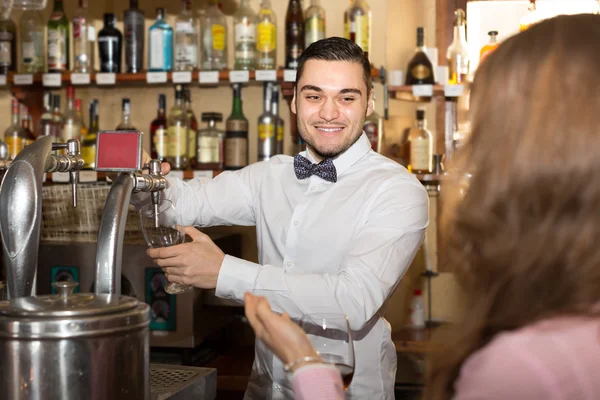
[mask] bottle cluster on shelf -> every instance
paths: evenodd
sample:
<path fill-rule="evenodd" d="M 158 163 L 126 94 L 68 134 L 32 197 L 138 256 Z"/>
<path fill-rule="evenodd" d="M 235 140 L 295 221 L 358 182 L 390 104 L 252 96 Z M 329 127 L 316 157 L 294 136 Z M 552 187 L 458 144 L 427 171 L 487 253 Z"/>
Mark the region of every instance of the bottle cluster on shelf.
<path fill-rule="evenodd" d="M 240 4 L 233 16 L 233 47 L 234 59 L 231 64 L 228 59 L 229 38 L 226 17 L 220 9 L 217 0 L 210 0 L 197 21 L 191 8 L 191 0 L 181 0 L 182 7 L 173 27 L 167 22 L 165 8 L 156 8 L 156 21 L 146 30 L 144 13 L 139 8 L 138 0 L 129 0 L 129 7 L 123 14 L 123 33 L 117 27 L 115 13 L 105 13 L 103 27 L 96 36 L 95 25 L 88 15 L 87 0 L 78 0 L 79 6 L 70 20 L 64 12 L 62 0 L 54 0 L 50 21 L 44 22 L 41 11 L 30 10 L 23 12 L 18 27 L 7 15 L 0 22 L 0 74 L 16 71 L 22 73 L 61 72 L 94 73 L 96 52 L 98 57 L 99 72 L 116 73 L 137 73 L 145 70 L 155 72 L 166 71 L 221 70 L 231 67 L 236 70 L 272 70 L 278 68 L 277 51 L 277 17 L 272 9 L 270 0 L 261 0 L 259 12 L 252 9 L 249 0 L 240 0 Z M 289 0 L 285 21 L 285 68 L 295 69 L 301 52 L 310 44 L 326 37 L 326 15 L 318 0 L 311 0 L 310 6 L 303 10 L 301 0 Z M 370 46 L 371 12 L 365 0 L 351 0 L 343 18 L 345 36 L 359 44 L 367 55 Z M 17 61 L 17 45 L 21 46 L 20 57 Z M 143 60 L 147 45 L 147 63 Z"/>

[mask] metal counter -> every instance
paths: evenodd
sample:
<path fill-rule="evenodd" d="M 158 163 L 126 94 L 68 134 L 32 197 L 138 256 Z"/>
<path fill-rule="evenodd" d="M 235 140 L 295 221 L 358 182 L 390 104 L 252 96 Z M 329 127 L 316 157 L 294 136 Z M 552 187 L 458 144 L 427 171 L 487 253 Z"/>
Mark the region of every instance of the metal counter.
<path fill-rule="evenodd" d="M 203 400 L 214 400 L 216 397 L 217 385 L 217 370 L 213 368 L 190 367 L 175 365 L 151 364 L 150 373 L 151 400 L 182 400 L 186 399 Z"/>

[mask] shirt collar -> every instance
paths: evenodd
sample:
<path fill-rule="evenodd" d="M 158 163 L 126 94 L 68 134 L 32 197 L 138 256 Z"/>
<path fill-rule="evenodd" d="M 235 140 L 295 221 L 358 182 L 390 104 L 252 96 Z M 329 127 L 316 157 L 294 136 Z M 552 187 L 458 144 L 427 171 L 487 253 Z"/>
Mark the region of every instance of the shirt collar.
<path fill-rule="evenodd" d="M 371 150 L 371 144 L 364 130 L 362 134 L 354 144 L 343 153 L 332 160 L 336 168 L 338 178 L 349 168 L 362 158 L 366 154 Z M 317 162 L 308 149 L 300 153 L 302 155 L 309 160 L 313 164 Z"/>

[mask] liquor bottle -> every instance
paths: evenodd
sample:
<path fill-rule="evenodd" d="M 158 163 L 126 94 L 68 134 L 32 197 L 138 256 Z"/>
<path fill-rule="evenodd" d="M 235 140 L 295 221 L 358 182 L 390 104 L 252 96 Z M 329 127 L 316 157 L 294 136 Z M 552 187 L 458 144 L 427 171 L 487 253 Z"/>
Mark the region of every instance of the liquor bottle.
<path fill-rule="evenodd" d="M 227 53 L 227 25 L 225 17 L 217 5 L 217 0 L 209 0 L 209 5 L 205 12 L 202 16 L 200 21 L 202 50 L 201 57 L 201 67 L 205 70 L 219 70 L 227 68 L 228 64 Z"/>
<path fill-rule="evenodd" d="M 241 94 L 241 84 L 233 84 L 233 100 L 232 111 L 226 122 L 226 129 L 224 145 L 224 169 L 229 170 L 235 170 L 240 169 L 248 165 L 248 121 L 243 113 Z"/>
<path fill-rule="evenodd" d="M 461 84 L 465 82 L 469 72 L 469 66 L 470 64 L 468 46 L 466 39 L 466 25 L 465 12 L 461 9 L 455 10 L 454 33 L 453 41 L 447 51 L 447 60 L 449 68 L 449 84 Z"/>
<path fill-rule="evenodd" d="M 88 64 L 90 73 L 95 71 L 95 62 L 96 46 L 97 38 L 95 25 L 91 24 L 87 26 L 88 35 L 87 48 L 87 53 L 89 57 L 89 61 Z"/>
<path fill-rule="evenodd" d="M 276 154 L 284 154 L 284 123 L 283 119 L 279 115 L 279 87 L 276 83 L 274 86 L 273 84 L 271 111 L 273 115 L 274 119 L 276 136 Z"/>
<path fill-rule="evenodd" d="M 490 54 L 498 47 L 498 40 L 497 42 L 498 31 L 491 31 L 487 33 L 490 37 L 489 42 L 481 48 L 480 53 L 480 58 L 479 63 L 480 63 Z"/>
<path fill-rule="evenodd" d="M 177 84 L 175 94 L 175 103 L 169 112 L 168 118 L 167 145 L 167 160 L 170 164 L 172 169 L 177 170 L 183 170 L 187 168 L 188 161 L 187 158 L 188 151 L 187 150 L 188 143 L 186 110 L 184 105 L 183 90 L 181 86 Z"/>
<path fill-rule="evenodd" d="M 305 48 L 309 46 L 313 43 L 326 37 L 326 16 L 324 8 L 319 5 L 319 0 L 311 0 L 311 5 L 305 12 Z"/>
<path fill-rule="evenodd" d="M 433 147 L 433 136 L 431 132 L 427 130 L 424 110 L 417 110 L 416 127 L 411 130 L 409 138 L 410 144 L 410 169 L 412 173 L 429 173 L 432 171 Z"/>
<path fill-rule="evenodd" d="M 43 105 L 44 109 L 37 126 L 37 137 L 38 139 L 45 136 L 51 136 L 56 138 L 56 129 L 54 120 L 53 116 L 52 105 L 52 94 L 49 92 L 44 92 L 43 99 Z"/>
<path fill-rule="evenodd" d="M 165 20 L 165 8 L 157 8 L 156 11 L 157 14 L 155 23 L 149 28 L 148 65 L 150 71 L 170 71 L 173 67 L 173 32 L 171 27 Z"/>
<path fill-rule="evenodd" d="M 301 0 L 289 0 L 286 16 L 286 68 L 292 69 L 296 69 L 298 65 L 298 59 L 304 48 L 305 41 L 304 28 L 304 19 Z"/>
<path fill-rule="evenodd" d="M 197 50 L 198 46 L 197 39 L 198 35 L 197 31 L 196 22 L 191 11 L 190 0 L 182 0 L 182 11 L 177 17 L 175 25 L 175 71 L 191 71 L 197 68 L 198 64 L 198 54 Z"/>
<path fill-rule="evenodd" d="M 131 122 L 131 104 L 129 98 L 122 98 L 122 119 L 120 123 L 116 128 L 116 130 L 137 130 Z"/>
<path fill-rule="evenodd" d="M 380 148 L 382 144 L 383 134 L 383 119 L 374 109 L 370 116 L 366 117 L 364 124 L 363 129 L 370 141 L 372 150 L 380 153 Z"/>
<path fill-rule="evenodd" d="M 57 142 L 62 142 L 62 137 L 63 117 L 60 110 L 61 106 L 60 95 L 53 95 L 52 99 L 53 107 L 53 118 L 55 126 L 55 134 Z"/>
<path fill-rule="evenodd" d="M 87 6 L 87 0 L 79 0 L 79 7 L 76 11 L 72 19 L 73 39 L 73 43 L 74 63 L 73 72 L 80 73 L 87 73 L 91 70 L 89 50 L 89 37 L 88 28 L 90 21 L 88 17 Z"/>
<path fill-rule="evenodd" d="M 20 32 L 21 60 L 19 69 L 21 73 L 31 73 L 43 72 L 45 67 L 44 50 L 44 39 L 45 25 L 42 13 L 38 10 L 27 10 L 22 13 L 19 25 Z"/>
<path fill-rule="evenodd" d="M 36 139 L 34 134 L 31 129 L 32 121 L 31 116 L 29 113 L 28 107 L 22 104 L 21 105 L 21 124 L 23 131 L 23 140 L 22 142 L 24 147 L 35 142 Z"/>
<path fill-rule="evenodd" d="M 275 132 L 275 118 L 271 111 L 273 86 L 273 82 L 264 82 L 264 110 L 258 119 L 258 161 L 265 161 L 267 160 L 276 154 L 277 146 L 277 140 Z"/>
<path fill-rule="evenodd" d="M 188 165 L 193 166 L 196 159 L 196 144 L 197 140 L 196 135 L 198 128 L 198 122 L 194 113 L 191 106 L 191 94 L 190 90 L 187 86 L 184 90 L 184 101 L 186 110 L 186 114 L 188 130 Z"/>
<path fill-rule="evenodd" d="M 202 122 L 207 122 L 207 127 L 197 130 L 197 159 L 195 169 L 222 169 L 223 165 L 222 158 L 222 150 L 224 133 L 216 128 L 217 122 L 222 122 L 223 117 L 221 113 L 208 112 L 201 115 Z"/>
<path fill-rule="evenodd" d="M 82 100 L 78 98 L 76 98 L 74 102 L 78 120 L 79 120 L 80 126 L 80 140 L 84 140 L 88 132 L 88 129 L 85 123 L 82 111 Z"/>
<path fill-rule="evenodd" d="M 417 47 L 414 55 L 409 62 L 407 69 L 405 83 L 406 85 L 427 84 L 434 84 L 434 77 L 432 64 L 425 52 L 424 39 L 424 30 L 422 26 L 417 29 Z"/>
<path fill-rule="evenodd" d="M 158 96 L 158 106 L 157 117 L 152 121 L 150 126 L 151 138 L 151 155 L 152 159 L 158 159 L 162 161 L 165 161 L 167 157 L 167 130 L 166 107 L 166 97 L 163 93 Z"/>
<path fill-rule="evenodd" d="M 24 146 L 25 134 L 19 122 L 19 103 L 17 99 L 13 97 L 11 104 L 11 116 L 12 120 L 11 124 L 5 131 L 4 136 L 4 140 L 8 147 L 9 157 L 14 160 L 17 155 L 22 149 Z"/>
<path fill-rule="evenodd" d="M 138 8 L 138 0 L 129 0 L 129 9 L 124 11 L 124 41 L 125 63 L 125 71 L 128 73 L 137 73 L 143 70 L 143 61 L 145 38 L 145 19 L 144 12 Z"/>
<path fill-rule="evenodd" d="M 77 112 L 74 105 L 74 90 L 73 86 L 67 86 L 67 107 L 63 116 L 62 133 L 62 141 L 66 142 L 71 139 L 80 140 L 80 131 L 81 123 Z"/>
<path fill-rule="evenodd" d="M 344 37 L 358 44 L 363 50 L 365 57 L 368 57 L 369 50 L 371 46 L 371 19 L 372 19 L 370 7 L 365 0 L 351 0 L 351 3 L 344 15 Z"/>
<path fill-rule="evenodd" d="M 271 7 L 271 0 L 262 0 L 260 9 L 258 14 L 257 27 L 257 50 L 258 52 L 257 69 L 262 70 L 269 70 L 277 68 L 277 19 L 275 14 Z"/>
<path fill-rule="evenodd" d="M 525 31 L 532 25 L 539 21 L 540 17 L 537 11 L 536 0 L 529 0 L 528 12 L 522 17 L 519 24 L 519 28 L 521 32 Z"/>
<path fill-rule="evenodd" d="M 257 16 L 251 7 L 248 0 L 241 0 L 240 6 L 234 14 L 234 29 L 235 33 L 234 40 L 234 52 L 235 56 L 234 67 L 235 70 L 253 70 L 256 68 L 257 56 L 256 44 Z"/>
<path fill-rule="evenodd" d="M 98 40 L 100 64 L 100 71 L 107 73 L 120 73 L 121 69 L 121 60 L 122 34 L 116 27 L 116 16 L 112 13 L 104 13 L 104 26 L 98 35 Z"/>
<path fill-rule="evenodd" d="M 70 33 L 69 22 L 63 10 L 63 0 L 54 0 L 54 7 L 47 25 L 47 66 L 48 72 L 62 72 L 70 69 Z"/>
<path fill-rule="evenodd" d="M 96 141 L 99 128 L 98 100 L 94 99 L 90 104 L 89 109 L 89 123 L 90 127 L 81 144 L 81 155 L 84 160 L 84 169 L 94 169 L 96 161 Z"/>
<path fill-rule="evenodd" d="M 0 17 L 0 74 L 5 75 L 10 71 L 15 71 L 17 62 L 16 51 L 16 25 L 7 12 L 5 11 Z"/>

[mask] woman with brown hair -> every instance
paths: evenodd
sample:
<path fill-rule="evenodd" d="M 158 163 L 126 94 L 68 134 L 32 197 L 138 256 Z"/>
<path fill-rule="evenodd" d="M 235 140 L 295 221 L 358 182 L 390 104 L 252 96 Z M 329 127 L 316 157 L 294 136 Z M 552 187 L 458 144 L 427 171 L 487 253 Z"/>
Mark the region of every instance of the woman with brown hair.
<path fill-rule="evenodd" d="M 426 398 L 431 400 L 500 399 L 600 399 L 600 199 L 600 183 L 596 178 L 600 171 L 600 50 L 600 16 L 596 15 L 559 16 L 545 21 L 507 40 L 482 63 L 476 75 L 471 94 L 472 135 L 453 161 L 452 176 L 470 176 L 467 187 L 463 178 L 447 183 L 442 225 L 451 265 L 464 289 L 466 307 L 462 320 L 451 328 L 452 332 L 438 337 L 443 345 L 433 354 L 426 385 Z"/>

